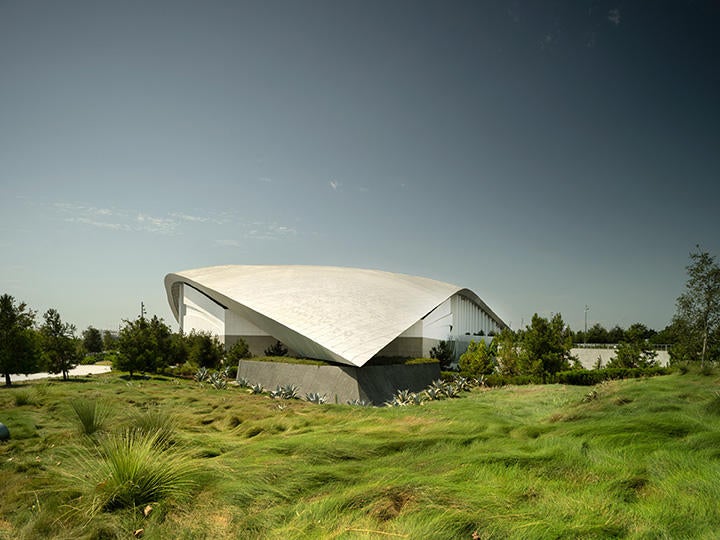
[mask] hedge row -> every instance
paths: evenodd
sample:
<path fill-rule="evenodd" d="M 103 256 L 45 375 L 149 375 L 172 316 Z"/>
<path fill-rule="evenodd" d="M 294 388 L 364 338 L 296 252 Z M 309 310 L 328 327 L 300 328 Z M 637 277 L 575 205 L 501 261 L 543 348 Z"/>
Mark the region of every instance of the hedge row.
<path fill-rule="evenodd" d="M 544 381 L 540 376 L 525 375 L 505 376 L 497 373 L 485 377 L 484 382 L 486 386 L 522 385 L 551 383 L 584 386 L 592 386 L 607 380 L 627 379 L 669 374 L 672 370 L 670 368 L 658 367 L 650 368 L 607 368 L 596 370 L 587 370 L 581 369 L 562 371 L 553 375 L 547 374 Z M 458 374 L 454 372 L 442 372 L 443 380 L 451 380 Z"/>
<path fill-rule="evenodd" d="M 558 372 L 554 378 L 556 383 L 573 385 L 590 386 L 600 383 L 607 380 L 629 379 L 650 376 L 665 375 L 671 372 L 670 368 L 660 367 L 652 367 L 650 368 L 607 368 L 595 370 L 573 370 Z"/>

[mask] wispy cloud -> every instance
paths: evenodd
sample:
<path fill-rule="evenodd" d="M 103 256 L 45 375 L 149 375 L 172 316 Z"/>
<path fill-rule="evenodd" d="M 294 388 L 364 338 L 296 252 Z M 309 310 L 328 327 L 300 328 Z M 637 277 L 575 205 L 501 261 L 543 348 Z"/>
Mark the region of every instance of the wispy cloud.
<path fill-rule="evenodd" d="M 241 247 L 241 245 L 239 241 L 230 239 L 218 239 L 214 240 L 215 245 L 222 247 L 233 247 L 237 248 Z"/>
<path fill-rule="evenodd" d="M 172 217 L 160 217 L 124 210 L 103 208 L 62 202 L 58 202 L 53 205 L 63 217 L 63 221 L 111 230 L 124 231 L 142 231 L 166 235 L 175 233 L 179 224 L 178 220 Z"/>
<path fill-rule="evenodd" d="M 621 23 L 621 19 L 620 10 L 617 8 L 613 8 L 615 9 L 610 9 L 608 13 L 607 19 L 616 26 L 617 26 Z"/>
<path fill-rule="evenodd" d="M 297 233 L 296 229 L 290 227 L 279 225 L 275 223 L 254 222 L 248 225 L 250 226 L 242 233 L 243 238 L 254 240 L 275 240 L 292 236 L 295 236 Z"/>
<path fill-rule="evenodd" d="M 173 234 L 177 228 L 179 224 L 177 220 L 172 218 L 164 218 L 151 216 L 142 214 L 138 214 L 136 218 L 137 229 L 162 234 Z"/>
<path fill-rule="evenodd" d="M 63 202 L 57 202 L 53 206 L 65 222 L 116 231 L 141 232 L 163 235 L 176 235 L 200 228 L 208 235 L 213 228 L 221 225 L 225 228 L 232 228 L 239 239 L 252 240 L 272 240 L 290 237 L 298 234 L 295 228 L 273 222 L 254 221 L 250 222 L 242 220 L 239 213 L 217 211 L 200 214 L 193 213 L 173 212 L 166 215 L 151 215 L 146 213 L 115 208 L 111 209 Z M 240 241 L 236 239 L 219 239 L 214 241 L 218 245 L 240 247 Z"/>
<path fill-rule="evenodd" d="M 329 185 L 335 192 L 341 185 L 341 184 L 335 180 L 331 180 L 329 183 Z"/>

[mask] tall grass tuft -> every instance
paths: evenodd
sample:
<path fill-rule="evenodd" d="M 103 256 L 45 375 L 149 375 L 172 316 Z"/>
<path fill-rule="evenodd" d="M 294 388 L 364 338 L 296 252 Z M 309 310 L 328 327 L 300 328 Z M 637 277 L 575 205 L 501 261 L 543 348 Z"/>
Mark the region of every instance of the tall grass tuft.
<path fill-rule="evenodd" d="M 99 511 L 135 507 L 171 498 L 178 500 L 186 500 L 197 484 L 193 479 L 197 469 L 194 461 L 186 452 L 164 449 L 158 445 L 158 433 L 147 434 L 131 429 L 118 434 L 112 434 L 100 440 L 98 459 L 88 460 L 83 466 L 87 468 L 77 478 L 83 479 L 91 492 L 90 497 L 82 499 L 91 501 L 90 513 L 94 514 Z"/>
<path fill-rule="evenodd" d="M 720 415 L 720 392 L 714 392 L 713 396 L 709 402 L 706 406 L 706 410 L 708 414 L 715 415 Z"/>
<path fill-rule="evenodd" d="M 141 435 L 145 435 L 149 436 L 154 434 L 157 437 L 155 442 L 158 447 L 162 448 L 174 445 L 178 424 L 176 418 L 164 410 L 159 408 L 154 407 L 137 413 L 130 418 L 129 429 L 134 431 Z"/>
<path fill-rule="evenodd" d="M 16 390 L 13 395 L 15 406 L 33 405 L 34 403 L 31 394 L 26 390 Z"/>
<path fill-rule="evenodd" d="M 80 430 L 83 435 L 92 435 L 97 432 L 102 430 L 110 411 L 106 405 L 95 400 L 89 399 L 78 399 L 71 401 L 71 406 L 78 418 L 80 423 Z"/>

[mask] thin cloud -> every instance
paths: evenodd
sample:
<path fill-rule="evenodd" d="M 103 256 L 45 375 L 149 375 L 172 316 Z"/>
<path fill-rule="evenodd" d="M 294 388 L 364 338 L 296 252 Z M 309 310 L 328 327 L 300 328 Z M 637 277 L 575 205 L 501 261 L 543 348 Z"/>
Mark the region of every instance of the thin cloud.
<path fill-rule="evenodd" d="M 150 216 L 142 214 L 138 214 L 136 220 L 138 224 L 137 229 L 162 234 L 170 234 L 174 233 L 178 225 L 176 220 L 169 218 L 162 218 Z"/>
<path fill-rule="evenodd" d="M 241 247 L 241 243 L 236 240 L 228 239 L 218 239 L 214 240 L 215 245 L 222 247 L 233 247 L 237 248 Z"/>
<path fill-rule="evenodd" d="M 94 220 L 88 217 L 69 217 L 64 219 L 65 222 L 82 224 L 105 229 L 129 231 L 133 229 L 127 225 L 119 223 L 109 222 L 105 222 Z"/>
<path fill-rule="evenodd" d="M 333 180 L 329 182 L 330 187 L 335 191 L 339 188 L 341 184 L 338 182 L 334 180 Z"/>
<path fill-rule="evenodd" d="M 205 223 L 211 221 L 211 218 L 207 217 L 197 216 L 187 214 L 177 213 L 171 213 L 170 216 L 179 219 L 183 221 L 194 222 Z"/>
<path fill-rule="evenodd" d="M 617 8 L 613 8 L 615 9 L 610 9 L 608 13 L 607 19 L 616 26 L 619 26 L 621 19 L 620 10 Z"/>
<path fill-rule="evenodd" d="M 52 204 L 65 222 L 117 231 L 140 232 L 163 235 L 173 235 L 186 233 L 190 230 L 205 230 L 206 235 L 215 227 L 221 225 L 225 226 L 229 225 L 235 230 L 240 239 L 271 240 L 286 238 L 298 234 L 295 228 L 273 222 L 256 221 L 252 222 L 242 222 L 237 212 L 210 212 L 206 215 L 198 215 L 179 212 L 175 212 L 164 215 L 152 215 L 142 212 L 119 209 L 111 209 L 61 202 Z M 229 247 L 240 247 L 239 240 L 221 239 L 213 241 L 218 245 Z"/>

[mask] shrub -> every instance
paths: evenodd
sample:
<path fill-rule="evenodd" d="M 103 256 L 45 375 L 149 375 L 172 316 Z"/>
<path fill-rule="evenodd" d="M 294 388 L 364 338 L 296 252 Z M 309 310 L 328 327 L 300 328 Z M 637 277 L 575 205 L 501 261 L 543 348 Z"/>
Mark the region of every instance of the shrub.
<path fill-rule="evenodd" d="M 477 342 L 471 341 L 466 351 L 460 356 L 459 363 L 459 370 L 462 375 L 466 377 L 474 377 L 492 374 L 495 370 L 497 365 L 496 354 L 496 346 L 492 344 L 488 345 L 483 339 Z"/>
<path fill-rule="evenodd" d="M 430 349 L 429 353 L 431 358 L 438 360 L 442 369 L 448 369 L 454 359 L 454 342 L 441 340 L 438 344 Z"/>
<path fill-rule="evenodd" d="M 105 421 L 109 413 L 109 408 L 105 405 L 94 400 L 79 399 L 71 401 L 71 407 L 77 416 L 80 423 L 80 429 L 82 434 L 87 435 L 91 435 L 103 429 Z"/>
<path fill-rule="evenodd" d="M 264 352 L 265 356 L 276 357 L 280 357 L 287 356 L 289 350 L 278 340 L 275 344 L 267 348 Z"/>
<path fill-rule="evenodd" d="M 89 513 L 94 514 L 102 510 L 112 510 L 122 508 L 132 508 L 169 498 L 185 500 L 196 486 L 193 477 L 197 469 L 195 463 L 187 453 L 163 449 L 158 443 L 158 433 L 146 434 L 136 430 L 128 430 L 123 433 L 112 435 L 100 440 L 97 456 L 85 455 L 78 456 L 82 473 L 74 477 L 90 490 L 89 497 L 81 497 L 90 504 Z"/>
<path fill-rule="evenodd" d="M 595 370 L 571 370 L 559 372 L 554 376 L 554 382 L 561 384 L 592 386 L 607 380 L 614 380 L 632 378 L 637 378 L 647 376 L 663 375 L 669 372 L 668 368 L 658 367 L 651 367 L 647 368 L 606 368 Z"/>
<path fill-rule="evenodd" d="M 247 343 L 244 339 L 241 338 L 229 348 L 226 354 L 226 361 L 230 364 L 238 364 L 239 360 L 250 358 L 252 355 L 249 350 L 249 347 Z"/>

